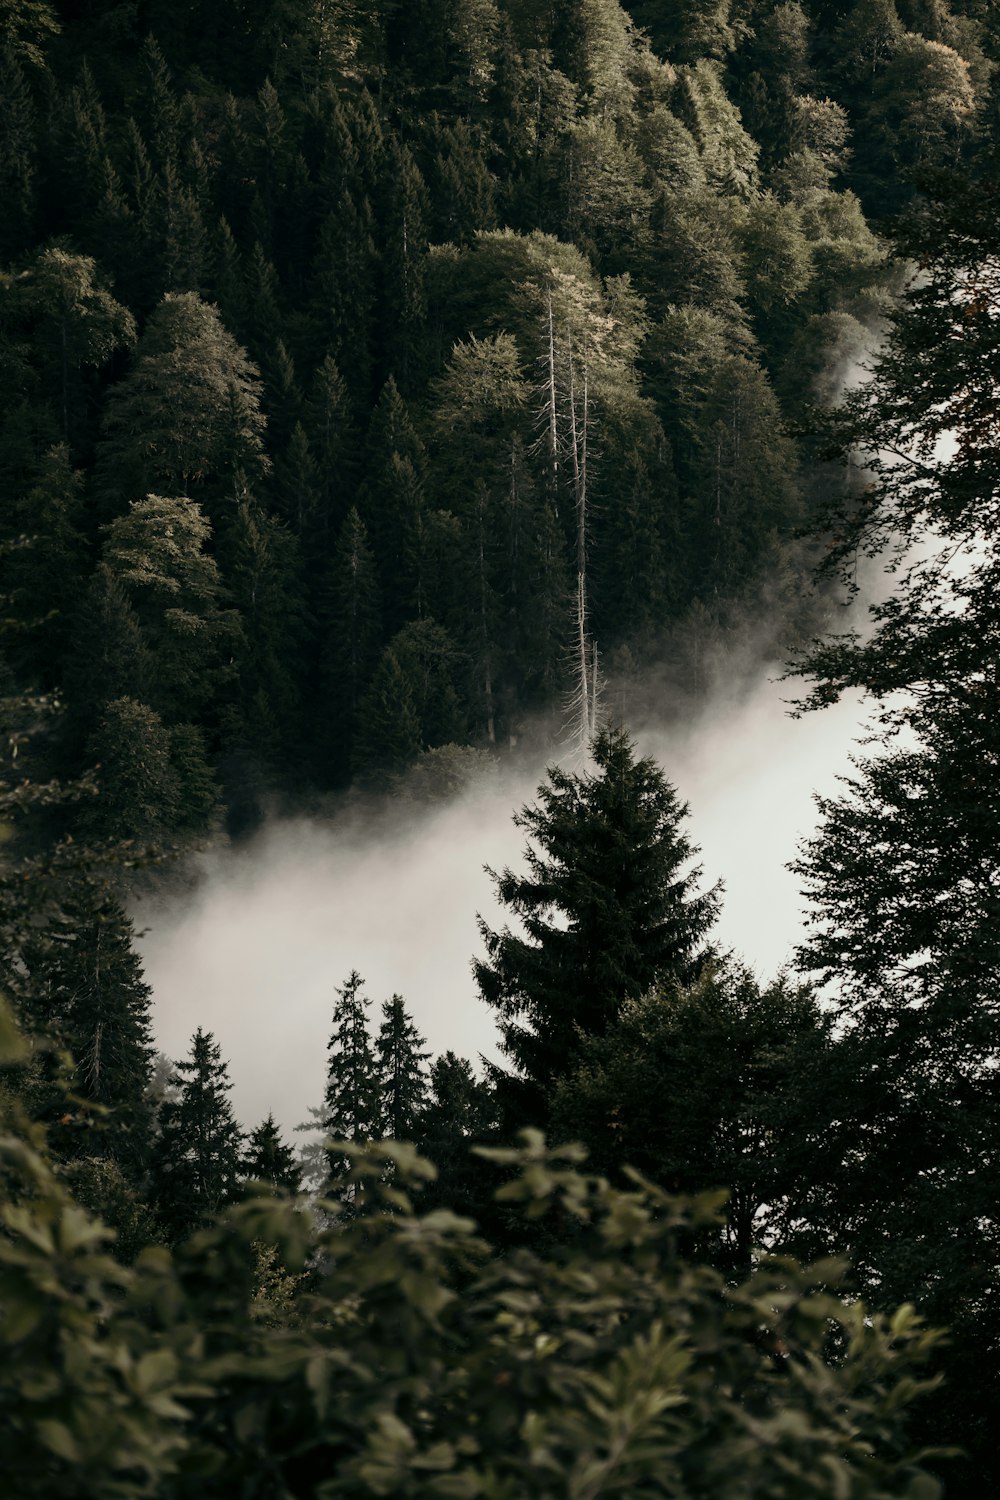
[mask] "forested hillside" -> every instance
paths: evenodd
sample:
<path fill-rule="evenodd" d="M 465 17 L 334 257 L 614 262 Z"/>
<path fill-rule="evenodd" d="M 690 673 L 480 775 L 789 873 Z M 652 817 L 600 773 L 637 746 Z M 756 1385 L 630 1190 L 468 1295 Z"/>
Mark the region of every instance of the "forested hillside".
<path fill-rule="evenodd" d="M 0 1468 L 30 1497 L 586 1497 L 931 1498 L 995 1493 L 998 1048 L 997 529 L 1000 18 L 989 0 L 214 0 L 0 0 L 0 670 L 5 752 L 0 831 L 0 1191 Z M 497 1019 L 505 1060 L 482 1076 L 451 1051 L 433 1060 L 400 994 L 373 1019 L 362 975 L 333 976 L 327 1089 L 311 1118 L 326 1140 L 298 1156 L 270 1117 L 248 1133 L 232 1112 L 227 1061 L 203 1028 L 183 1062 L 157 1058 L 129 895 L 183 876 L 191 851 L 248 834 L 276 807 L 322 808 L 331 796 L 445 795 L 528 741 L 567 756 L 518 815 L 527 865 L 493 876 L 512 926 L 482 926 L 474 983 Z M 814 919 L 795 971 L 764 983 L 713 938 L 722 892 L 699 870 L 676 789 L 613 716 L 638 668 L 658 663 L 679 716 L 704 693 L 712 659 L 756 643 L 793 661 L 807 710 L 859 689 L 876 708 L 876 737 L 798 860 Z M 829 636 L 832 603 L 887 557 L 896 564 L 862 634 Z M 598 1178 L 544 1147 L 542 1134 L 585 1143 Z M 949 1335 L 925 1335 L 905 1302 Z"/>

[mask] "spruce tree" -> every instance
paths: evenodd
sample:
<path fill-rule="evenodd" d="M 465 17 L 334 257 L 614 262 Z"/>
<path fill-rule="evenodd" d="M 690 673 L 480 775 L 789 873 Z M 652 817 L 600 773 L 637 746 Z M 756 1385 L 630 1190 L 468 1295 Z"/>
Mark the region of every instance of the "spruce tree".
<path fill-rule="evenodd" d="M 276 1191 L 284 1189 L 294 1194 L 299 1192 L 301 1187 L 301 1170 L 292 1148 L 282 1141 L 280 1129 L 270 1114 L 248 1137 L 240 1166 L 241 1174 L 245 1179 L 267 1183 Z"/>
<path fill-rule="evenodd" d="M 176 1064 L 174 1079 L 176 1095 L 166 1098 L 161 1108 L 153 1166 L 153 1198 L 169 1240 L 175 1243 L 211 1220 L 237 1194 L 242 1136 L 228 1097 L 232 1087 L 221 1051 L 213 1036 L 199 1028 L 193 1036 L 190 1057 Z"/>
<path fill-rule="evenodd" d="M 100 1158 L 114 1162 L 133 1181 L 142 1175 L 149 1156 L 152 1119 L 146 1097 L 154 1056 L 150 1018 L 150 990 L 134 947 L 134 927 L 114 893 L 90 877 L 59 877 L 53 870 L 48 923 L 29 930 L 9 959 L 18 971 L 17 990 L 22 1016 L 39 1035 L 52 1037 L 72 1055 L 73 1069 L 68 1081 L 76 1101 L 68 1112 L 65 1097 L 56 1090 L 39 1096 L 39 1107 L 59 1111 L 51 1130 L 51 1149 L 62 1159 Z"/>
<path fill-rule="evenodd" d="M 328 566 L 320 616 L 322 720 L 318 727 L 319 755 L 324 778 L 336 780 L 347 773 L 353 762 L 353 740 L 362 697 L 377 663 L 382 642 L 379 580 L 365 527 L 356 508 L 352 507 L 342 526 Z"/>
<path fill-rule="evenodd" d="M 414 1140 L 418 1132 L 427 1090 L 427 1080 L 423 1065 L 429 1054 L 422 1050 L 424 1043 L 407 1011 L 402 996 L 395 994 L 381 1006 L 383 1019 L 376 1041 L 375 1062 L 380 1100 L 378 1131 L 383 1137 L 400 1140 Z"/>
<path fill-rule="evenodd" d="M 383 653 L 369 686 L 359 706 L 353 749 L 353 766 L 372 786 L 387 787 L 414 762 L 423 747 L 420 738 L 420 722 L 409 682 L 396 654 L 388 647 Z"/>
<path fill-rule="evenodd" d="M 364 979 L 353 969 L 342 987 L 336 989 L 332 1034 L 328 1045 L 329 1061 L 321 1124 L 327 1138 L 336 1140 L 363 1143 L 377 1136 L 380 1106 L 378 1076 L 373 1049 L 369 1035 L 367 1014 L 370 1002 L 364 993 Z M 331 1177 L 337 1177 L 349 1166 L 349 1158 L 332 1150 L 327 1153 Z"/>
<path fill-rule="evenodd" d="M 488 956 L 473 963 L 482 998 L 497 1012 L 504 1050 L 516 1071 L 493 1070 L 511 1125 L 544 1122 L 554 1081 L 572 1068 L 583 1038 L 603 1035 L 627 999 L 643 994 L 653 983 L 693 977 L 705 956 L 702 944 L 719 908 L 719 888 L 698 892 L 699 870 L 685 869 L 695 851 L 681 826 L 687 811 L 661 770 L 649 758 L 637 759 L 628 733 L 621 727 L 601 729 L 591 747 L 594 769 L 574 774 L 553 766 L 535 804 L 524 807 L 514 820 L 528 835 L 526 875 L 507 869 L 493 877 L 499 899 L 518 919 L 524 935 L 505 927 L 497 932 L 479 919 Z"/>
<path fill-rule="evenodd" d="M 192 292 L 168 293 L 152 314 L 140 340 L 131 369 L 112 391 L 104 413 L 104 438 L 98 452 L 97 481 L 106 502 L 117 509 L 153 491 L 186 494 L 192 486 L 211 486 L 220 494 L 240 467 L 252 480 L 268 468 L 261 438 L 265 423 L 260 408 L 260 372 L 222 324 L 217 309 Z"/>

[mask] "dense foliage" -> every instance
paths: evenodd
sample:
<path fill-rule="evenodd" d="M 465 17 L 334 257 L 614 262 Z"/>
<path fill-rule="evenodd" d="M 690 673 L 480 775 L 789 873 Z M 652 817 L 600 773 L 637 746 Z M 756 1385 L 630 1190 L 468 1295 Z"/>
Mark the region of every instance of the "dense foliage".
<path fill-rule="evenodd" d="M 836 1269 L 771 1262 L 737 1286 L 679 1257 L 676 1243 L 712 1218 L 713 1201 L 670 1198 L 638 1179 L 627 1193 L 576 1170 L 576 1152 L 549 1153 L 531 1132 L 520 1149 L 490 1154 L 517 1172 L 502 1194 L 523 1213 L 557 1215 L 579 1226 L 585 1240 L 570 1257 L 498 1252 L 452 1211 L 419 1212 L 419 1188 L 434 1169 L 405 1146 L 359 1152 L 352 1175 L 355 1215 L 317 1233 L 303 1204 L 254 1196 L 174 1254 L 149 1249 L 127 1270 L 107 1255 L 107 1232 L 70 1199 L 36 1149 L 5 1120 L 0 1142 L 3 1170 L 16 1175 L 27 1201 L 5 1208 L 0 1248 L 0 1286 L 6 1311 L 0 1325 L 0 1449 L 5 1477 L 20 1497 L 159 1497 L 398 1496 L 454 1497 L 646 1495 L 689 1497 L 728 1494 L 771 1500 L 835 1493 L 853 1500 L 923 1500 L 937 1491 L 906 1444 L 903 1412 L 922 1387 L 909 1371 L 933 1344 L 908 1310 L 875 1320 L 825 1289 Z M 2 1065 L 16 1063 L 19 1039 L 3 1011 Z"/>

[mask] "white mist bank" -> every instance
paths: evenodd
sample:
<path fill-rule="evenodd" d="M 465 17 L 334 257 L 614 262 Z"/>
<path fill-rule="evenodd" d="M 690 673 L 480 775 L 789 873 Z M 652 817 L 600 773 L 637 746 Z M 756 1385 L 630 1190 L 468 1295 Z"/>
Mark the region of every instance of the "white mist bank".
<path fill-rule="evenodd" d="M 209 856 L 199 888 L 185 896 L 139 907 L 140 948 L 153 992 L 156 1044 L 175 1059 L 186 1055 L 196 1026 L 213 1031 L 231 1065 L 236 1113 L 249 1129 L 272 1111 L 286 1131 L 305 1118 L 307 1109 L 322 1099 L 334 987 L 355 967 L 365 976 L 374 1014 L 392 992 L 402 993 L 432 1051 L 496 1055 L 492 1014 L 478 999 L 469 961 L 481 950 L 476 913 L 494 925 L 503 920 L 483 865 L 517 864 L 525 840 L 510 819 L 545 776 L 543 765 L 512 785 L 367 827 L 345 817 L 326 822 L 276 821 L 242 850 Z M 691 808 L 690 831 L 700 847 L 705 884 L 723 878 L 726 890 L 717 936 L 766 977 L 788 961 L 802 931 L 801 904 L 794 877 L 784 868 L 815 823 L 814 792 L 832 792 L 858 734 L 859 708 L 852 702 L 795 721 L 786 714 L 785 686 L 766 680 L 740 700 L 715 700 L 684 729 L 638 733 L 639 748 L 657 759 Z"/>

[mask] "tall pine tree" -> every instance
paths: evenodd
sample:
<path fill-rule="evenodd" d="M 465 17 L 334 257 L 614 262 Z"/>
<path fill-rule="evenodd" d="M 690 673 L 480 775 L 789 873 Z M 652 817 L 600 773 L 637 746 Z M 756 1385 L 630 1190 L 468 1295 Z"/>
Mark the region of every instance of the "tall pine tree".
<path fill-rule="evenodd" d="M 698 971 L 703 940 L 717 915 L 719 888 L 698 892 L 699 871 L 687 868 L 695 850 L 681 828 L 687 810 L 660 769 L 649 758 L 639 759 L 624 728 L 601 729 L 592 746 L 594 769 L 574 774 L 553 766 L 536 803 L 521 810 L 514 822 L 529 834 L 526 875 L 507 869 L 493 876 L 499 898 L 511 911 L 524 931 L 494 930 L 479 920 L 488 955 L 473 965 L 482 998 L 497 1012 L 504 1048 L 516 1071 L 493 1070 L 510 1124 L 544 1122 L 554 1081 L 573 1067 L 583 1037 L 602 1036 L 627 999 L 639 996 L 657 981 L 689 978 Z"/>

